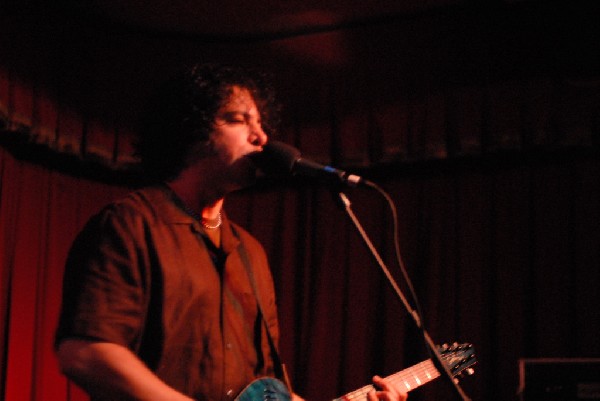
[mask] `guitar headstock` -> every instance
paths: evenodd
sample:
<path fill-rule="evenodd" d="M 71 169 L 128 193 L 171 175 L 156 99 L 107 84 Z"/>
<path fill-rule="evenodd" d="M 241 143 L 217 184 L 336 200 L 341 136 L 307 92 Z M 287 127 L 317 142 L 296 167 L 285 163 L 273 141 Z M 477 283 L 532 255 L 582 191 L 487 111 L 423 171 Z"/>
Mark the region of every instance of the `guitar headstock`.
<path fill-rule="evenodd" d="M 454 342 L 452 345 L 445 344 L 439 347 L 438 350 L 444 363 L 454 378 L 461 378 L 465 374 L 471 375 L 475 372 L 472 367 L 476 362 L 473 345 L 468 343 L 459 344 Z"/>

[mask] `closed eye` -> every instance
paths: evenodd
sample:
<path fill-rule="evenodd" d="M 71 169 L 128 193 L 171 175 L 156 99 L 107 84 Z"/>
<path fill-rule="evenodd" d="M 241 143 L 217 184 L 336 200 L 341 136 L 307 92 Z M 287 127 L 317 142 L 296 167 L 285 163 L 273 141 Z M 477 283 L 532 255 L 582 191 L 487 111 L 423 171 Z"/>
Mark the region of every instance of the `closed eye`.
<path fill-rule="evenodd" d="M 235 112 L 233 113 L 227 113 L 223 116 L 225 121 L 229 122 L 238 123 L 245 123 L 247 119 L 245 115 L 243 113 Z"/>

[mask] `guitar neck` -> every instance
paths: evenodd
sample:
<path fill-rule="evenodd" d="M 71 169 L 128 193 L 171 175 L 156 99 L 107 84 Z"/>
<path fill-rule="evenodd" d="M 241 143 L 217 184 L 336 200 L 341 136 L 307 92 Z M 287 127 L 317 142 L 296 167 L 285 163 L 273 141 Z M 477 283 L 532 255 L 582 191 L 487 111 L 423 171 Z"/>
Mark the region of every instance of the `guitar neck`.
<path fill-rule="evenodd" d="M 385 378 L 398 388 L 407 392 L 415 389 L 439 377 L 440 375 L 431 360 L 427 360 L 389 376 Z M 332 401 L 365 401 L 369 392 L 375 388 L 371 385 L 367 385 Z"/>

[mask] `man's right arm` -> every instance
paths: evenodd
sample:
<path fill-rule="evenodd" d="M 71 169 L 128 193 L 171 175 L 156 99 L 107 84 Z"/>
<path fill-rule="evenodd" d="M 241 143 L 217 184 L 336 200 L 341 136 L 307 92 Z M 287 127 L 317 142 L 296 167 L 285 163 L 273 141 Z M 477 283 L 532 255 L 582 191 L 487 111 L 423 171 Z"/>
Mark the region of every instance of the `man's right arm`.
<path fill-rule="evenodd" d="M 63 373 L 81 387 L 90 395 L 98 399 L 113 400 L 125 400 L 148 401 L 158 400 L 165 401 L 192 401 L 194 400 L 178 392 L 158 378 L 136 355 L 127 348 L 114 343 L 94 341 L 72 338 L 67 338 L 60 343 L 57 350 L 57 356 Z"/>

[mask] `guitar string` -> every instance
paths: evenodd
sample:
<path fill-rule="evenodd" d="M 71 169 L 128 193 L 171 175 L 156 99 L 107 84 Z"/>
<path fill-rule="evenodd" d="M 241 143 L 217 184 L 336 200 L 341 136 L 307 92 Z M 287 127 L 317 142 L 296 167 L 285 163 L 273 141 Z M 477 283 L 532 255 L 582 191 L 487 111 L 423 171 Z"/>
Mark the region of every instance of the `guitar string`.
<path fill-rule="evenodd" d="M 441 375 L 435 367 L 431 359 L 429 359 L 402 371 L 396 373 L 385 378 L 394 384 L 402 381 L 408 392 L 435 379 Z M 373 385 L 368 385 L 349 393 L 339 398 L 334 399 L 333 401 L 354 401 L 360 398 L 365 401 L 367 393 L 375 388 Z M 410 382 L 414 381 L 415 385 L 411 386 Z M 470 358 L 465 357 L 463 362 Z M 462 350 L 464 347 L 454 349 Z"/>
<path fill-rule="evenodd" d="M 410 368 L 387 377 L 393 384 L 402 383 L 407 390 L 408 391 L 427 383 L 435 378 L 439 377 L 439 373 L 430 360 L 426 360 Z M 367 385 L 344 396 L 337 400 L 341 399 L 351 401 L 360 398 L 366 398 L 368 392 L 375 388 L 371 385 Z M 409 382 L 414 382 L 416 385 L 411 386 Z"/>

